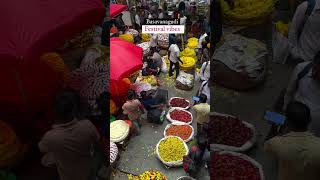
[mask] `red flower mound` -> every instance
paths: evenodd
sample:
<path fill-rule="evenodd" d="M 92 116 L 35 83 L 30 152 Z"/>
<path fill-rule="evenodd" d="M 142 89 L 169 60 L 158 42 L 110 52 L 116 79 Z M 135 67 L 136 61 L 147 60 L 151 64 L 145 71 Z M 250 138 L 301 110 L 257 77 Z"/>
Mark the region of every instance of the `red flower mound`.
<path fill-rule="evenodd" d="M 181 98 L 173 98 L 172 100 L 171 98 L 170 105 L 172 107 L 178 107 L 185 108 L 189 106 L 188 100 L 187 102 L 185 99 Z"/>
<path fill-rule="evenodd" d="M 171 119 L 178 121 L 180 121 L 186 123 L 190 122 L 192 119 L 191 115 L 187 112 L 180 110 L 172 110 L 174 111 L 170 112 L 170 115 Z"/>
<path fill-rule="evenodd" d="M 252 130 L 243 124 L 242 121 L 237 118 L 220 116 L 215 116 L 210 120 L 209 125 L 209 140 L 210 144 L 220 144 L 238 147 L 240 147 L 250 140 L 253 136 L 253 134 Z"/>
<path fill-rule="evenodd" d="M 259 168 L 252 164 L 251 162 L 234 155 L 230 154 L 216 154 L 215 152 L 215 154 L 211 156 L 210 179 L 211 180 L 261 180 L 260 174 L 259 172 Z"/>

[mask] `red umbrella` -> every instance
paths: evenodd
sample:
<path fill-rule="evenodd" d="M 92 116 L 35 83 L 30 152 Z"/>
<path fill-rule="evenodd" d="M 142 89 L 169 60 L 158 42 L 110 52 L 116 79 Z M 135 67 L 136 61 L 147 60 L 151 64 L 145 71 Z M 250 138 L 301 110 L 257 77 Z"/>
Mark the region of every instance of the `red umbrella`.
<path fill-rule="evenodd" d="M 124 11 L 126 11 L 128 8 L 128 6 L 119 4 L 110 4 L 110 17 L 113 18 L 115 17 Z"/>
<path fill-rule="evenodd" d="M 114 100 L 118 100 L 118 105 L 122 100 L 117 98 L 123 97 L 126 95 L 127 91 L 131 86 L 122 81 L 123 78 L 127 78 L 133 73 L 141 69 L 143 65 L 142 62 L 143 53 L 143 49 L 133 44 L 118 38 L 111 38 L 110 41 L 110 93 Z"/>
<path fill-rule="evenodd" d="M 118 38 L 111 38 L 110 41 L 110 80 L 113 81 L 118 81 L 128 77 L 133 73 L 141 69 L 143 65 L 142 62 L 143 52 L 142 48 L 139 47 L 133 44 Z"/>

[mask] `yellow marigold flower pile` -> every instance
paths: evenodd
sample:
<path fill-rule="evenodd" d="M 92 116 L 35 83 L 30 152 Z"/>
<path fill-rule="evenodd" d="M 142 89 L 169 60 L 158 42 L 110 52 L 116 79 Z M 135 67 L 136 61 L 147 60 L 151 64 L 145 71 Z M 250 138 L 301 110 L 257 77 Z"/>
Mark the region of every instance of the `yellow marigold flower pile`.
<path fill-rule="evenodd" d="M 183 156 L 185 156 L 187 151 L 182 140 L 177 137 L 170 137 L 160 142 L 158 149 L 159 155 L 162 160 L 166 162 L 172 162 L 179 161 L 183 160 Z"/>

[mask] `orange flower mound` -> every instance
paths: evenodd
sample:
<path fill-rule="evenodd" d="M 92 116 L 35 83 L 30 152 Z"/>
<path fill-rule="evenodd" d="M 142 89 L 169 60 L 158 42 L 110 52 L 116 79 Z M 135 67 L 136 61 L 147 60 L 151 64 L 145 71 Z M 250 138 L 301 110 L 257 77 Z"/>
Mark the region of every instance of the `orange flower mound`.
<path fill-rule="evenodd" d="M 51 52 L 52 53 L 47 53 L 41 56 L 40 59 L 43 62 L 50 66 L 55 72 L 63 74 L 62 75 L 63 81 L 67 80 L 69 75 L 69 70 L 67 66 L 65 64 L 63 60 L 60 56 L 59 54 Z"/>
<path fill-rule="evenodd" d="M 112 100 L 110 100 L 110 112 L 111 114 L 115 114 L 117 111 L 117 107 L 114 101 Z"/>
<path fill-rule="evenodd" d="M 192 132 L 192 128 L 188 125 L 173 125 L 169 127 L 166 131 L 166 135 L 169 136 L 177 136 L 184 140 L 186 140 L 191 136 Z"/>

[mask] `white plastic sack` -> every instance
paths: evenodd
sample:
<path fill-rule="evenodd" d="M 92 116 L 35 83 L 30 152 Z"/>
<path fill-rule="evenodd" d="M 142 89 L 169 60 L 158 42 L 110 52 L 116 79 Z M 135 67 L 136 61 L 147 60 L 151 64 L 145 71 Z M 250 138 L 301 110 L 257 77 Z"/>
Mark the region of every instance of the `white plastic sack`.
<path fill-rule="evenodd" d="M 259 172 L 261 180 L 265 180 L 263 169 L 262 165 L 250 157 L 244 154 L 239 153 L 230 151 L 219 151 L 221 152 L 216 152 L 221 155 L 225 154 L 229 154 L 235 156 L 236 156 L 243 159 L 248 161 L 258 168 L 259 170 Z"/>
<path fill-rule="evenodd" d="M 194 87 L 193 86 L 194 79 L 193 75 L 186 73 L 182 71 L 180 71 L 179 75 L 176 80 L 177 81 L 184 85 L 188 86 L 190 88 Z"/>
<path fill-rule="evenodd" d="M 170 108 L 168 112 L 166 117 L 169 122 L 179 124 L 185 125 L 185 124 L 189 125 L 191 124 L 193 120 L 193 116 L 192 113 L 191 113 L 188 111 L 181 108 Z M 173 110 L 177 110 L 175 109 L 179 110 L 189 113 L 191 116 L 191 121 L 187 123 L 186 123 L 172 119 L 170 115 L 170 114 Z"/>
<path fill-rule="evenodd" d="M 189 138 L 183 141 L 187 143 L 193 139 L 194 135 L 194 129 L 191 125 L 187 125 L 190 126 L 192 128 L 192 132 Z M 168 124 L 165 129 L 164 132 L 164 137 L 168 137 L 166 134 L 167 129 L 171 127 L 173 125 L 178 125 L 178 126 L 182 124 L 175 123 L 171 123 L 173 124 Z"/>
<path fill-rule="evenodd" d="M 186 154 L 184 155 L 188 155 L 189 153 L 189 149 L 187 145 L 180 137 L 174 136 L 169 136 L 164 138 L 163 138 L 157 143 L 156 148 L 156 154 L 158 159 L 164 164 L 169 167 L 178 167 L 183 165 L 183 160 L 181 160 L 173 162 L 166 162 L 160 157 L 159 152 L 159 146 L 160 142 L 161 142 L 166 139 L 170 137 L 176 137 L 180 139 L 183 143 L 186 149 Z"/>
<path fill-rule="evenodd" d="M 158 45 L 163 48 L 168 48 L 169 46 L 169 34 L 159 34 L 158 37 Z"/>
<path fill-rule="evenodd" d="M 279 32 L 273 28 L 272 40 L 273 54 L 273 62 L 278 63 L 284 64 L 289 54 L 290 49 L 289 46 L 289 42 L 288 38 L 285 37 Z"/>
<path fill-rule="evenodd" d="M 130 34 L 134 36 L 135 37 L 136 37 L 140 34 L 139 33 L 137 30 L 133 29 L 129 29 L 124 33 L 126 34 Z"/>
<path fill-rule="evenodd" d="M 150 51 L 150 42 L 144 42 L 137 45 L 137 46 L 142 48 L 143 50 L 143 54 L 144 56 L 148 55 L 148 54 Z"/>
<path fill-rule="evenodd" d="M 143 91 L 148 91 L 153 89 L 151 85 L 147 83 L 143 83 L 137 82 L 133 84 L 132 89 L 138 94 L 136 95 L 141 95 L 139 94 Z"/>
<path fill-rule="evenodd" d="M 218 48 L 214 55 L 213 59 L 220 61 L 233 71 L 247 74 L 251 78 L 258 78 L 261 73 L 264 67 L 264 65 L 257 60 L 267 55 L 268 53 L 267 49 L 265 44 L 257 40 L 253 39 L 246 38 L 240 35 L 231 34 L 225 37 L 225 41 L 222 46 Z"/>
<path fill-rule="evenodd" d="M 256 136 L 257 134 L 254 126 L 251 124 L 245 121 L 242 121 L 243 124 L 252 130 L 253 134 L 252 139 L 247 142 L 240 147 L 231 146 L 227 145 L 219 144 L 210 144 L 210 150 L 213 151 L 219 151 L 223 150 L 237 152 L 243 152 L 248 150 L 253 146 L 256 141 Z M 218 112 L 213 112 L 213 115 L 229 117 L 235 117 L 230 115 L 225 114 L 217 113 Z"/>
<path fill-rule="evenodd" d="M 186 108 L 178 107 L 179 108 L 186 110 L 189 109 L 191 104 L 190 105 L 190 101 L 184 98 L 178 97 L 172 97 L 171 99 L 170 97 L 169 103 L 170 107 L 175 108 L 177 107 L 173 107 L 171 105 L 171 101 L 172 99 L 177 98 L 185 99 L 189 104 Z"/>

